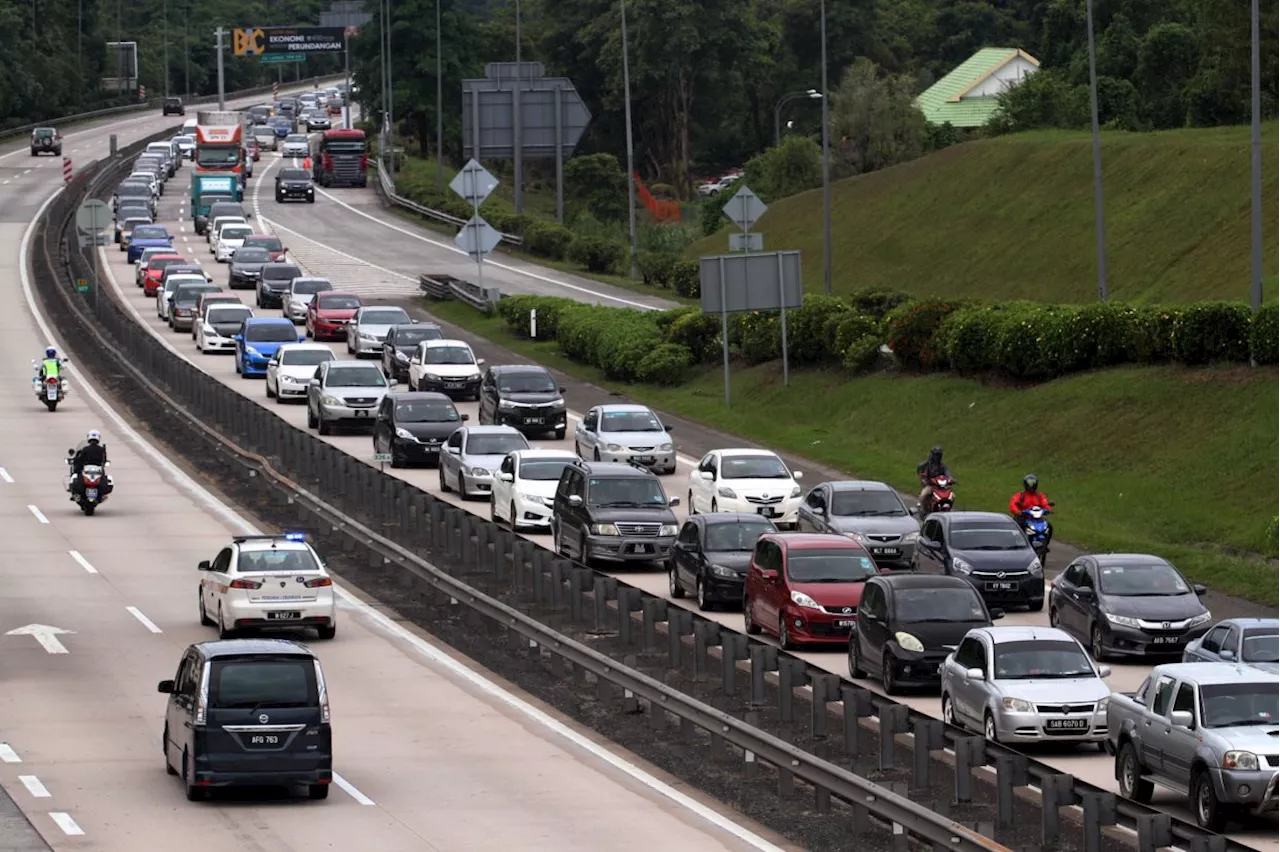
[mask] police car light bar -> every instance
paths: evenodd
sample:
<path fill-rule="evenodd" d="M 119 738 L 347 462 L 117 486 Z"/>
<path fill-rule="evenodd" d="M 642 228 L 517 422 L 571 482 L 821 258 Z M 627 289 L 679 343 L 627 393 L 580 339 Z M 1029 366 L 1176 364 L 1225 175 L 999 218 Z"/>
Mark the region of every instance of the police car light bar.
<path fill-rule="evenodd" d="M 284 537 L 287 541 L 300 542 L 306 542 L 306 534 L 303 532 L 285 532 Z"/>

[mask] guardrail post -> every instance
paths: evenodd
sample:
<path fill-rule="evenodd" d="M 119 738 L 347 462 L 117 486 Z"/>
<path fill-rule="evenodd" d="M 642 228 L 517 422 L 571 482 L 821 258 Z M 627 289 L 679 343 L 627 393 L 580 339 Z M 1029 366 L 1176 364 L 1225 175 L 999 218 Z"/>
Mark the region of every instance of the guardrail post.
<path fill-rule="evenodd" d="M 583 598 L 587 591 L 593 587 L 594 572 L 589 569 L 577 566 L 570 562 L 570 599 L 571 619 L 576 623 L 584 622 L 584 613 Z"/>
<path fill-rule="evenodd" d="M 1082 805 L 1084 813 L 1084 830 L 1085 852 L 1102 852 L 1102 827 L 1113 826 L 1117 824 L 1117 802 L 1115 794 L 1104 792 L 1090 792 L 1082 795 Z M 1218 836 L 1223 842 L 1225 848 L 1225 838 Z"/>
<path fill-rule="evenodd" d="M 471 566 L 477 570 L 484 570 L 490 567 L 492 550 L 491 545 L 496 533 L 495 525 L 482 521 L 476 524 L 476 533 Z"/>
<path fill-rule="evenodd" d="M 849 685 L 844 685 L 841 689 L 841 698 L 843 710 L 844 744 L 845 754 L 856 759 L 861 755 L 866 737 L 861 729 L 860 720 L 874 715 L 871 690 Z"/>
<path fill-rule="evenodd" d="M 657 650 L 658 642 L 656 630 L 656 624 L 667 620 L 668 602 L 661 598 L 649 597 L 642 600 L 642 636 L 643 648 L 646 653 L 651 653 Z"/>
<path fill-rule="evenodd" d="M 828 735 L 828 701 L 834 701 L 840 690 L 841 679 L 838 675 L 830 674 L 821 675 L 816 674 L 811 677 L 812 696 L 811 703 L 811 735 L 816 738 L 825 739 Z M 827 793 L 829 801 L 829 791 L 823 790 Z"/>
<path fill-rule="evenodd" d="M 678 607 L 668 609 L 668 631 L 669 669 L 683 669 L 683 637 L 693 634 L 693 613 Z"/>
<path fill-rule="evenodd" d="M 912 720 L 913 738 L 913 762 L 912 785 L 916 794 L 928 791 L 930 784 L 931 752 L 945 748 L 944 727 L 942 721 L 935 719 L 917 718 Z"/>
<path fill-rule="evenodd" d="M 959 736 L 953 742 L 955 757 L 955 802 L 963 804 L 971 803 L 973 799 L 972 788 L 972 772 L 975 767 L 985 765 L 985 738 L 976 736 Z"/>
<path fill-rule="evenodd" d="M 553 557 L 550 565 L 551 585 L 551 605 L 558 610 L 563 609 L 565 605 L 566 582 L 570 577 L 572 569 L 572 563 L 568 560 L 558 557 Z"/>
<path fill-rule="evenodd" d="M 905 705 L 885 701 L 875 702 L 879 724 L 879 746 L 878 767 L 882 772 L 894 769 L 895 745 L 895 734 L 907 732 L 910 716 L 910 709 Z"/>
<path fill-rule="evenodd" d="M 612 632 L 606 627 L 608 621 L 607 606 L 608 601 L 616 596 L 619 581 L 615 578 L 596 575 L 594 579 L 593 599 L 594 607 L 594 622 L 591 632 L 598 635 Z"/>
<path fill-rule="evenodd" d="M 996 823 L 998 828 L 1007 828 L 1013 825 L 1014 815 L 1015 788 L 1027 785 L 1029 781 L 1028 759 L 1024 755 L 1014 754 L 1012 755 L 1000 755 L 996 757 L 997 777 L 997 804 Z"/>
<path fill-rule="evenodd" d="M 806 685 L 807 681 L 807 666 L 803 661 L 793 657 L 784 657 L 779 654 L 778 665 L 779 689 L 779 720 L 788 725 L 794 722 L 794 689 Z"/>
<path fill-rule="evenodd" d="M 1154 852 L 1158 849 L 1172 846 L 1174 842 L 1172 831 L 1172 823 L 1170 815 L 1162 813 L 1143 813 L 1136 816 L 1138 839 L 1138 852 Z"/>
<path fill-rule="evenodd" d="M 694 621 L 694 670 L 693 681 L 698 682 L 706 682 L 709 666 L 709 648 L 719 644 L 721 640 L 721 629 L 718 623 L 704 620 Z"/>
<path fill-rule="evenodd" d="M 1191 841 L 1191 852 L 1225 852 L 1227 842 L 1227 838 L 1222 835 L 1199 835 L 1193 837 Z"/>
<path fill-rule="evenodd" d="M 751 688 L 749 704 L 752 711 L 758 711 L 764 707 L 766 702 L 766 672 L 778 671 L 778 651 L 776 647 L 759 642 L 752 642 L 750 648 L 751 670 Z"/>
<path fill-rule="evenodd" d="M 737 685 L 737 660 L 748 659 L 750 639 L 745 635 L 735 631 L 723 630 L 721 636 L 722 690 L 724 696 L 731 697 L 736 695 Z"/>
<path fill-rule="evenodd" d="M 632 645 L 632 621 L 631 614 L 639 608 L 642 593 L 640 589 L 628 586 L 620 586 L 617 591 L 618 639 L 624 647 Z"/>
<path fill-rule="evenodd" d="M 1038 778 L 1038 784 L 1041 790 L 1042 806 L 1042 843 L 1046 845 L 1055 845 L 1059 840 L 1061 832 L 1060 807 L 1074 805 L 1074 777 L 1064 774 L 1051 774 Z"/>

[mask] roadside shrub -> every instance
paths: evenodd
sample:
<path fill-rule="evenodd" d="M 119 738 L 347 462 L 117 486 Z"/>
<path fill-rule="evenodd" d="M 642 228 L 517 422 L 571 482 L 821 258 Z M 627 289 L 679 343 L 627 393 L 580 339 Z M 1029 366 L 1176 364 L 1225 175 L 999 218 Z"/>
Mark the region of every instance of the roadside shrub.
<path fill-rule="evenodd" d="M 1136 307 L 1133 312 L 1131 332 L 1132 336 L 1133 356 L 1139 363 L 1150 364 L 1165 363 L 1173 359 L 1173 328 L 1180 313 L 1179 309 L 1158 307 Z"/>
<path fill-rule="evenodd" d="M 737 342 L 740 355 L 749 366 L 781 358 L 780 320 L 778 312 L 749 312 L 739 314 L 738 330 L 739 338 Z"/>
<path fill-rule="evenodd" d="M 1008 303 L 992 315 L 997 317 L 994 338 L 994 350 L 997 366 L 1012 377 L 1025 380 L 1043 380 L 1056 377 L 1064 372 L 1063 363 L 1072 357 L 1064 342 L 1065 336 L 1060 329 L 1070 321 L 1057 306 L 1023 302 Z"/>
<path fill-rule="evenodd" d="M 697 223 L 698 231 L 703 238 L 714 235 L 728 224 L 723 212 L 723 201 L 717 196 L 713 196 L 704 199 L 697 204 L 698 216 Z"/>
<path fill-rule="evenodd" d="M 671 272 L 671 287 L 679 296 L 696 299 L 700 298 L 700 289 L 699 266 L 697 261 L 685 260 L 677 260 L 673 265 Z"/>
<path fill-rule="evenodd" d="M 649 250 L 640 250 L 637 254 L 637 265 L 643 281 L 646 285 L 657 288 L 665 289 L 670 287 L 672 272 L 678 259 L 676 255 L 661 251 Z"/>
<path fill-rule="evenodd" d="M 839 316 L 837 323 L 827 325 L 829 329 L 833 327 L 832 344 L 842 366 L 853 372 L 860 372 L 868 369 L 878 361 L 883 338 L 879 323 L 870 317 L 851 310 Z"/>
<path fill-rule="evenodd" d="M 639 365 L 649 353 L 663 344 L 662 336 L 652 313 L 631 309 L 617 309 L 598 306 L 577 304 L 562 311 L 558 321 L 558 340 L 563 353 L 574 360 L 598 367 L 610 378 L 627 381 L 636 380 Z"/>
<path fill-rule="evenodd" d="M 690 306 L 682 306 L 674 308 L 651 312 L 654 317 L 657 326 L 659 330 L 665 337 L 674 323 L 686 315 L 692 312 L 696 312 L 697 308 Z"/>
<path fill-rule="evenodd" d="M 1254 361 L 1259 365 L 1280 363 L 1280 340 L 1280 304 L 1262 305 L 1251 319 L 1249 329 L 1249 340 L 1250 352 Z"/>
<path fill-rule="evenodd" d="M 1245 304 L 1228 302 L 1201 302 L 1183 308 L 1173 324 L 1173 352 L 1176 359 L 1185 365 L 1193 366 L 1219 362 L 1244 362 L 1249 360 L 1249 332 L 1251 321 L 1251 312 Z"/>
<path fill-rule="evenodd" d="M 582 266 L 589 272 L 600 274 L 614 274 L 624 259 L 627 248 L 620 242 L 603 237 L 579 235 L 574 237 L 568 248 L 566 256 L 569 260 Z"/>
<path fill-rule="evenodd" d="M 536 308 L 538 339 L 547 340 L 557 339 L 559 315 L 562 310 L 577 304 L 572 299 L 526 294 L 505 297 L 498 301 L 497 313 L 505 322 L 512 332 L 526 338 L 530 337 L 530 311 Z"/>
<path fill-rule="evenodd" d="M 885 318 L 889 347 L 902 365 L 910 369 L 923 370 L 939 369 L 944 363 L 935 346 L 934 338 L 939 327 L 946 316 L 963 306 L 964 302 L 953 300 L 928 299 L 904 303 L 888 312 Z"/>
<path fill-rule="evenodd" d="M 684 381 L 689 367 L 694 363 L 694 354 L 685 346 L 674 343 L 662 343 L 647 353 L 636 366 L 635 377 L 638 381 L 664 386 L 675 386 Z"/>
<path fill-rule="evenodd" d="M 860 373 L 868 371 L 878 363 L 881 355 L 880 349 L 882 344 L 878 334 L 866 334 L 856 338 L 850 342 L 843 355 L 842 362 L 843 367 L 853 373 Z"/>
<path fill-rule="evenodd" d="M 802 307 L 787 312 L 788 349 L 791 362 L 798 365 L 811 365 L 829 361 L 839 362 L 842 353 L 829 345 L 826 331 L 827 323 L 833 319 L 838 319 L 853 311 L 849 304 L 839 297 L 813 294 L 803 296 Z"/>
<path fill-rule="evenodd" d="M 1136 341 L 1141 313 L 1134 306 L 1122 303 L 1105 302 L 1084 306 L 1076 310 L 1072 331 L 1088 344 L 1088 357 L 1079 369 L 1102 368 L 1133 361 L 1137 358 L 1137 346 Z"/>
<path fill-rule="evenodd" d="M 995 345 L 996 335 L 1001 320 L 997 315 L 999 308 L 995 306 L 972 306 L 954 312 L 947 316 L 940 325 L 936 338 L 939 353 L 953 371 L 963 374 L 973 374 L 994 369 L 998 361 Z"/>
<path fill-rule="evenodd" d="M 523 248 L 531 253 L 554 260 L 561 261 L 566 258 L 568 248 L 573 240 L 573 233 L 567 228 L 557 223 L 551 222 L 533 221 L 525 228 Z"/>
<path fill-rule="evenodd" d="M 495 211 L 484 215 L 491 226 L 503 233 L 519 236 L 524 236 L 527 230 L 536 220 L 528 216 Z"/>
<path fill-rule="evenodd" d="M 866 288 L 854 292 L 849 297 L 849 302 L 853 309 L 863 314 L 873 317 L 878 321 L 884 319 L 887 314 L 895 308 L 913 299 L 909 293 L 882 288 Z"/>
<path fill-rule="evenodd" d="M 713 363 L 722 356 L 720 317 L 703 314 L 699 310 L 691 308 L 674 320 L 665 331 L 665 341 L 686 347 L 690 352 L 694 363 Z"/>

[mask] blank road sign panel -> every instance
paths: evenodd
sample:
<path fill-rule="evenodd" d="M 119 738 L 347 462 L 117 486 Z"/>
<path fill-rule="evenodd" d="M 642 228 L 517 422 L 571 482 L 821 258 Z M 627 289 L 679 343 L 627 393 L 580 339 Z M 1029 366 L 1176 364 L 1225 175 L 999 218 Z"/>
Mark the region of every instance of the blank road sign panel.
<path fill-rule="evenodd" d="M 782 308 L 798 308 L 802 305 L 803 291 L 800 263 L 800 251 L 699 257 L 701 306 L 704 313 L 721 314 L 721 271 L 723 267 L 724 298 L 728 313 L 752 311 L 770 311 Z"/>

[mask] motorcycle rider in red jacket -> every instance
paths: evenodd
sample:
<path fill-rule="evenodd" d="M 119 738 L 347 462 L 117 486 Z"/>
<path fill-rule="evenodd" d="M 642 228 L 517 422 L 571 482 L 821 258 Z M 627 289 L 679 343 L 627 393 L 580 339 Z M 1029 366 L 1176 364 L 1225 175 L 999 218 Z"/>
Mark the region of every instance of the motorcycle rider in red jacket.
<path fill-rule="evenodd" d="M 1049 511 L 1054 504 L 1038 488 L 1038 478 L 1033 474 L 1029 474 L 1023 478 L 1023 490 L 1016 493 L 1010 498 L 1009 509 L 1010 513 L 1019 524 L 1023 524 L 1023 514 L 1026 510 L 1036 507 Z M 1052 537 L 1052 524 L 1048 528 L 1048 537 Z"/>

